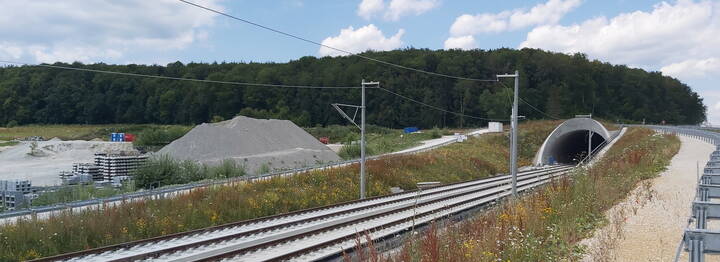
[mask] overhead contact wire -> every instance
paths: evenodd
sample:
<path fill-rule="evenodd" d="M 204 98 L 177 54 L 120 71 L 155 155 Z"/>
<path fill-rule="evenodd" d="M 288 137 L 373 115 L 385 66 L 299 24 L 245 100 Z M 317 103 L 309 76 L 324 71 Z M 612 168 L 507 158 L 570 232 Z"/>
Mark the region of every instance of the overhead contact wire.
<path fill-rule="evenodd" d="M 447 113 L 454 114 L 454 115 L 466 117 L 474 119 L 492 121 L 501 121 L 506 122 L 510 120 L 506 119 L 495 119 L 479 117 L 467 115 L 460 113 L 452 111 L 446 110 L 442 108 L 428 104 L 412 98 L 394 92 L 382 87 L 376 87 L 379 89 L 394 95 L 402 98 L 419 104 L 433 109 Z"/>
<path fill-rule="evenodd" d="M 474 81 L 481 82 L 497 82 L 497 79 L 480 79 L 450 75 L 434 72 L 424 70 L 397 64 L 374 58 L 327 45 L 300 36 L 285 32 L 254 22 L 208 7 L 185 0 L 177 0 L 183 3 L 211 12 L 236 20 L 270 31 L 292 38 L 312 44 L 323 47 L 349 55 L 358 57 L 386 65 L 417 72 L 436 76 L 449 78 L 453 79 Z"/>

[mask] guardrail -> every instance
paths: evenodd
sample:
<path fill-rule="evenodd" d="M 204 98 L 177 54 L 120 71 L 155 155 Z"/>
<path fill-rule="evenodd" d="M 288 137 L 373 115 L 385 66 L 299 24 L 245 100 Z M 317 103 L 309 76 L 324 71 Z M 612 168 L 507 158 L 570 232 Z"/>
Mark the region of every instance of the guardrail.
<path fill-rule="evenodd" d="M 257 180 L 266 179 L 277 176 L 282 176 L 329 168 L 334 168 L 359 163 L 360 159 L 349 160 L 287 170 L 275 171 L 263 174 L 249 175 L 238 177 L 216 180 L 196 182 L 187 184 L 170 186 L 154 189 L 122 194 L 110 197 L 61 203 L 45 206 L 37 207 L 33 207 L 21 210 L 8 211 L 0 213 L 0 219 L 4 219 L 23 216 L 34 216 L 41 213 L 71 209 L 97 205 L 101 206 L 107 203 L 168 196 L 174 194 L 195 189 L 227 184 Z M 457 142 L 457 138 L 429 147 L 398 154 L 391 153 L 368 157 L 367 160 L 375 160 L 383 157 L 413 154 L 424 152 L 449 145 Z M 475 132 L 470 132 L 469 136 Z"/>
<path fill-rule="evenodd" d="M 689 261 L 694 262 L 700 262 L 705 261 L 705 254 L 715 254 L 720 253 L 720 231 L 707 229 L 707 220 L 711 220 L 720 219 L 720 203 L 709 202 L 710 199 L 720 198 L 720 145 L 720 133 L 704 130 L 700 127 L 684 126 L 645 126 L 660 132 L 685 136 L 700 140 L 717 146 L 717 150 L 713 152 L 703 171 L 703 175 L 698 178 L 696 195 L 692 205 L 690 218 L 683 233 L 683 237 L 678 246 L 675 257 L 676 262 L 680 259 L 680 255 L 683 249 L 689 253 Z M 695 223 L 695 229 L 690 228 L 693 222 Z"/>

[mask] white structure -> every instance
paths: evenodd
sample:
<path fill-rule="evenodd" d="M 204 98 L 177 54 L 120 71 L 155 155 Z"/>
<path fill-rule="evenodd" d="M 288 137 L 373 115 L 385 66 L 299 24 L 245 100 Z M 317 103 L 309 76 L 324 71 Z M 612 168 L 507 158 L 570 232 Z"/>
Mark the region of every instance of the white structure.
<path fill-rule="evenodd" d="M 489 132 L 503 132 L 503 124 L 499 122 L 489 122 L 488 125 Z"/>
<path fill-rule="evenodd" d="M 102 176 L 104 181 L 114 181 L 120 178 L 123 180 L 128 178 L 147 160 L 148 156 L 139 154 L 123 152 L 117 153 L 99 153 L 95 154 L 95 161 L 94 165 L 98 167 Z"/>

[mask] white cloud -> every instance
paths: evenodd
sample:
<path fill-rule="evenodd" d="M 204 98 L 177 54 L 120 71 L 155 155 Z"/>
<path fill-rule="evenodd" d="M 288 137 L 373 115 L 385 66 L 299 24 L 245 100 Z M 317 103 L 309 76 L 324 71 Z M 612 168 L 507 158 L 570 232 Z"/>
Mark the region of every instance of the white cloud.
<path fill-rule="evenodd" d="M 0 36 L 0 58 L 31 60 L 38 62 L 75 61 L 88 62 L 105 61 L 109 59 L 120 59 L 130 52 L 141 51 L 161 51 L 169 49 L 181 49 L 207 37 L 207 27 L 212 25 L 216 15 L 172 0 L 159 0 L 155 1 L 133 0 L 126 1 L 74 0 L 59 1 L 49 0 L 24 1 L 0 0 Z M 215 0 L 196 1 L 200 4 L 223 10 Z"/>
<path fill-rule="evenodd" d="M 562 52 L 583 52 L 593 57 L 616 63 L 629 64 L 651 69 L 656 69 L 663 66 L 690 60 L 684 64 L 673 66 L 667 69 L 678 71 L 681 66 L 688 66 L 693 63 L 692 59 L 698 60 L 710 57 L 720 57 L 720 24 L 720 3 L 708 1 L 695 2 L 688 0 L 681 0 L 671 4 L 664 2 L 657 4 L 651 12 L 639 11 L 621 14 L 610 19 L 603 17 L 594 18 L 581 23 L 568 26 L 556 25 L 541 26 L 532 30 L 520 47 L 533 47 Z"/>
<path fill-rule="evenodd" d="M 613 17 L 599 17 L 570 25 L 544 25 L 533 29 L 519 47 L 530 47 L 568 53 L 580 52 L 588 54 L 591 58 L 653 70 L 661 70 L 664 74 L 676 77 L 688 84 L 703 97 L 708 106 L 708 119 L 715 124 L 720 123 L 720 96 L 715 83 L 720 80 L 720 19 L 720 2 L 704 0 L 697 1 L 689 0 L 679 0 L 671 2 L 662 2 L 653 6 L 652 11 L 638 11 L 620 14 Z"/>
<path fill-rule="evenodd" d="M 362 0 L 358 7 L 357 14 L 361 17 L 365 18 L 366 19 L 370 19 L 375 13 L 382 12 L 385 8 L 385 4 L 383 0 Z"/>
<path fill-rule="evenodd" d="M 358 7 L 357 14 L 362 17 L 368 20 L 374 16 L 384 12 L 383 16 L 385 20 L 394 21 L 398 21 L 402 16 L 411 15 L 420 15 L 438 6 L 439 4 L 438 0 L 390 0 L 389 5 L 383 0 L 362 0 Z"/>
<path fill-rule="evenodd" d="M 389 5 L 388 10 L 385 14 L 385 19 L 393 21 L 397 21 L 401 16 L 411 14 L 415 15 L 419 15 L 424 13 L 438 6 L 438 0 L 391 0 Z"/>
<path fill-rule="evenodd" d="M 354 53 L 357 53 L 369 50 L 383 51 L 395 49 L 401 47 L 403 43 L 401 39 L 405 31 L 401 29 L 394 35 L 386 38 L 382 31 L 378 29 L 375 25 L 372 24 L 356 29 L 351 26 L 345 29 L 342 29 L 339 35 L 334 37 L 329 37 L 323 40 L 321 44 Z M 345 53 L 325 47 L 321 47 L 318 52 L 320 56 L 335 56 L 348 55 Z"/>
<path fill-rule="evenodd" d="M 481 33 L 488 33 L 515 30 L 531 26 L 540 25 L 555 24 L 559 22 L 564 15 L 580 5 L 581 0 L 549 0 L 548 2 L 536 5 L 529 10 L 524 10 L 520 9 L 511 11 L 505 11 L 498 13 L 485 13 L 474 15 L 464 14 L 456 18 L 450 29 L 451 36 L 458 36 L 473 35 Z"/>
<path fill-rule="evenodd" d="M 471 35 L 466 35 L 468 36 L 452 37 L 448 38 L 444 43 L 444 49 L 459 49 L 466 50 L 479 48 L 478 47 L 474 37 Z"/>
<path fill-rule="evenodd" d="M 703 77 L 712 74 L 720 74 L 720 59 L 716 58 L 708 58 L 706 59 L 690 59 L 680 62 L 664 66 L 660 69 L 664 74 L 680 78 L 686 78 Z"/>

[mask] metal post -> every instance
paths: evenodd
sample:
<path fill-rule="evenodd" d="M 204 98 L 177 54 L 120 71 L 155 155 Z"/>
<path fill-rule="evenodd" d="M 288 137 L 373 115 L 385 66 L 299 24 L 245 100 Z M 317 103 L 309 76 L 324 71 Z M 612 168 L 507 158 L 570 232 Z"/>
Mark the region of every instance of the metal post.
<path fill-rule="evenodd" d="M 593 132 L 590 130 L 588 130 L 588 150 L 587 159 L 588 163 L 591 156 L 592 148 L 592 138 Z"/>
<path fill-rule="evenodd" d="M 696 228 L 699 229 L 706 229 L 707 224 L 706 219 L 707 219 L 706 212 L 707 212 L 705 207 L 703 206 L 698 206 L 695 211 L 696 221 Z"/>
<path fill-rule="evenodd" d="M 511 160 L 511 165 L 512 187 L 512 195 L 517 197 L 517 151 L 518 117 L 518 112 L 519 72 L 517 69 L 515 72 L 514 97 L 512 115 L 512 137 Z"/>
<path fill-rule="evenodd" d="M 704 257 L 703 252 L 704 254 L 704 248 L 703 241 L 699 239 L 691 239 L 690 242 L 689 250 L 690 254 L 690 261 L 693 262 L 702 262 L 704 261 Z"/>
<path fill-rule="evenodd" d="M 366 150 L 365 137 L 365 120 L 366 114 L 365 89 L 366 83 L 363 78 L 362 82 L 361 93 L 361 152 L 360 175 L 360 199 L 364 199 L 366 196 L 366 184 L 365 163 L 366 160 L 365 155 Z"/>
<path fill-rule="evenodd" d="M 512 110 L 511 121 L 511 148 L 510 171 L 512 179 L 512 195 L 517 198 L 517 153 L 518 113 L 519 82 L 519 72 L 520 71 L 516 70 L 514 75 L 497 75 L 498 78 L 505 77 L 513 77 L 515 81 L 514 82 L 514 98 Z"/>

